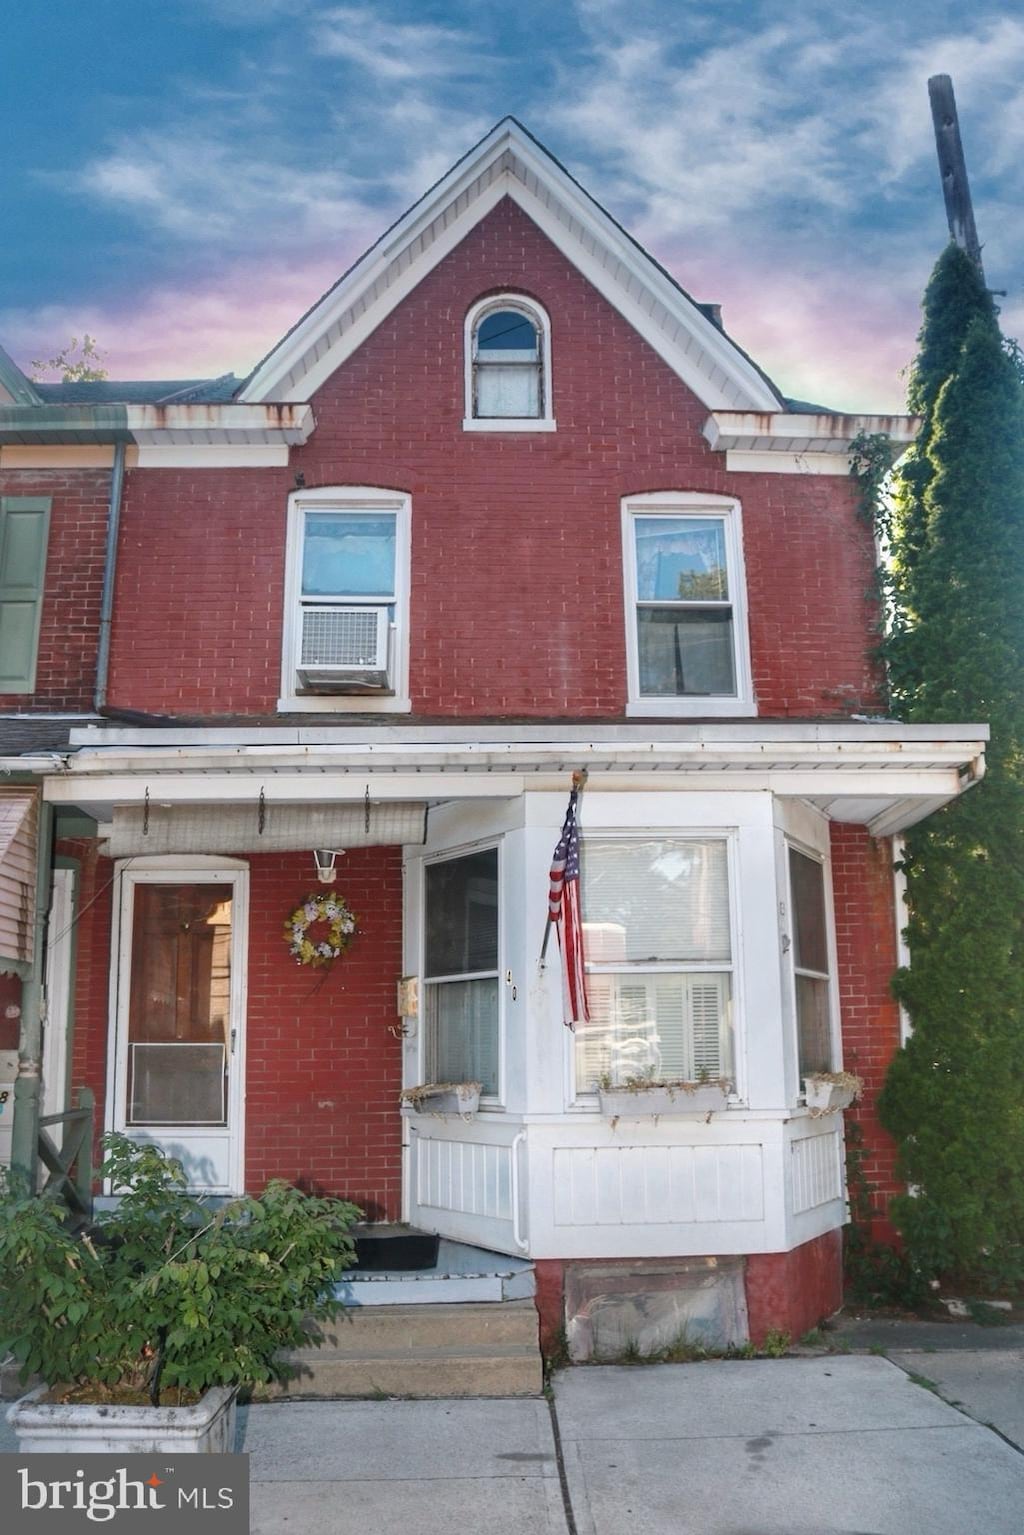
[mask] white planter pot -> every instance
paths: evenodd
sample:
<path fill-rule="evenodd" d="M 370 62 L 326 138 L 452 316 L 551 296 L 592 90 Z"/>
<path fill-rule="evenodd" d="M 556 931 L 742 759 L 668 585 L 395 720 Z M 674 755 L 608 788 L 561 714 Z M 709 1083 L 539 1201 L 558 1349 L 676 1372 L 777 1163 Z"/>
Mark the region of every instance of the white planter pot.
<path fill-rule="evenodd" d="M 478 1087 L 467 1084 L 460 1084 L 453 1088 L 430 1093 L 415 1103 L 404 1101 L 402 1105 L 404 1112 L 441 1115 L 452 1114 L 467 1116 L 474 1115 L 479 1108 L 480 1091 Z"/>
<path fill-rule="evenodd" d="M 20 1399 L 8 1410 L 7 1419 L 17 1434 L 19 1453 L 230 1453 L 234 1451 L 236 1387 L 210 1388 L 195 1406 L 173 1407 L 45 1403 L 41 1399 L 49 1389 L 44 1384 Z"/>
<path fill-rule="evenodd" d="M 599 1089 L 600 1112 L 607 1117 L 627 1117 L 673 1115 L 706 1115 L 710 1112 L 725 1109 L 728 1103 L 728 1090 L 716 1083 L 695 1085 L 689 1090 L 683 1087 L 656 1087 L 633 1090 L 622 1088 Z"/>
<path fill-rule="evenodd" d="M 849 1107 L 855 1096 L 855 1089 L 819 1078 L 809 1077 L 804 1080 L 805 1100 L 807 1107 L 818 1112 L 826 1112 L 837 1111 Z"/>

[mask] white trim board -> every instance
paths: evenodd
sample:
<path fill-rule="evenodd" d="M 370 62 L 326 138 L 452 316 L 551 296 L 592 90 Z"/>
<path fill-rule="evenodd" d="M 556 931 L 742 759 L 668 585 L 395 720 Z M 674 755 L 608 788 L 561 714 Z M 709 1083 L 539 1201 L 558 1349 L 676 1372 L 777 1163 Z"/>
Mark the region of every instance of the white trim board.
<path fill-rule="evenodd" d="M 505 118 L 376 244 L 262 361 L 238 398 L 243 402 L 306 401 L 411 291 L 506 196 L 511 198 L 710 409 L 777 412 L 782 402 L 751 361 L 517 122 Z"/>

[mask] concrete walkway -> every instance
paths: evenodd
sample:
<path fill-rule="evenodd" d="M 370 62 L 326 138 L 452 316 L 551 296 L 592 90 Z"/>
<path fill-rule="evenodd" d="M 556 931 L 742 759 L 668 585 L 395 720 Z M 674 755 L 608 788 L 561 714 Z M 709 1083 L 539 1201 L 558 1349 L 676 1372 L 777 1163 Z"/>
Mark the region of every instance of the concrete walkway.
<path fill-rule="evenodd" d="M 1022 1351 L 900 1351 L 892 1360 L 855 1354 L 677 1365 L 578 1367 L 557 1376 L 552 1400 L 282 1402 L 240 1409 L 238 1448 L 251 1456 L 253 1535 L 358 1535 L 406 1528 L 424 1535 L 654 1535 L 1007 1535 L 1020 1535 L 1024 1522 L 1024 1395 Z M 0 1451 L 16 1448 L 3 1424 Z"/>

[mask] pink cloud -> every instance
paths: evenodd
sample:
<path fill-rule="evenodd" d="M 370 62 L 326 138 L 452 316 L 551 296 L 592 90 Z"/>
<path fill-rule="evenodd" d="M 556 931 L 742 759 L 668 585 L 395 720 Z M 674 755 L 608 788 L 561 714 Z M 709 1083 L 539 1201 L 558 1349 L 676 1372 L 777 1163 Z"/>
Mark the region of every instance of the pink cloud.
<path fill-rule="evenodd" d="M 660 258 L 698 300 L 722 302 L 727 330 L 789 396 L 818 400 L 839 410 L 898 411 L 903 408 L 905 387 L 899 375 L 914 353 L 918 297 L 909 284 L 902 291 L 890 283 L 872 286 L 824 261 L 825 275 L 794 273 L 779 259 L 722 260 L 708 250 L 675 258 L 661 251 Z M 26 369 L 31 358 L 48 354 L 85 330 L 98 340 L 111 378 L 183 378 L 247 372 L 333 283 L 373 235 L 353 236 L 351 248 L 297 262 L 275 256 L 224 267 L 206 280 L 183 285 L 164 284 L 141 290 L 114 304 L 50 305 L 35 309 L 0 312 L 0 338 Z"/>

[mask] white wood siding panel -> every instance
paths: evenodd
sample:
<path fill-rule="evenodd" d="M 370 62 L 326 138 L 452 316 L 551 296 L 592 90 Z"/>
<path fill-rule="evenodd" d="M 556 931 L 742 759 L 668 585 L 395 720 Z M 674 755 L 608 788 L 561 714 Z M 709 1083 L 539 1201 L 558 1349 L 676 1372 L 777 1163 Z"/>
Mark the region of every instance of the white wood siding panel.
<path fill-rule="evenodd" d="M 419 1137 L 417 1141 L 416 1172 L 416 1201 L 420 1206 L 490 1219 L 512 1220 L 511 1184 L 512 1180 L 511 1147 L 499 1145 Z"/>
<path fill-rule="evenodd" d="M 842 1197 L 843 1192 L 841 1139 L 837 1130 L 827 1133 L 793 1140 L 790 1145 L 791 1181 L 794 1214 L 800 1214 Z"/>
<path fill-rule="evenodd" d="M 561 1147 L 553 1151 L 554 1226 L 630 1226 L 763 1221 L 764 1213 L 762 1146 L 748 1145 L 686 1146 Z"/>
<path fill-rule="evenodd" d="M 31 963 L 34 944 L 34 911 L 39 794 L 34 790 L 0 790 L 0 960 Z"/>

